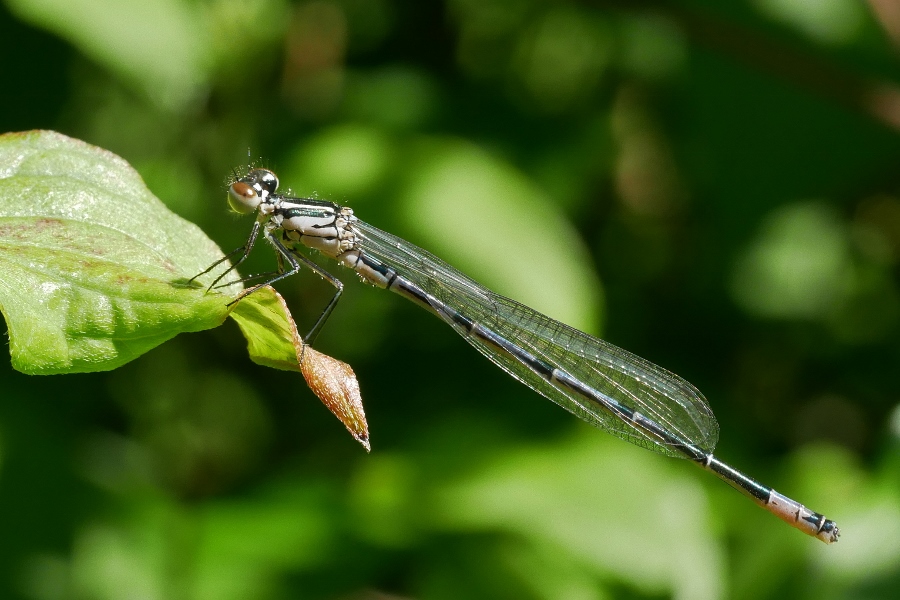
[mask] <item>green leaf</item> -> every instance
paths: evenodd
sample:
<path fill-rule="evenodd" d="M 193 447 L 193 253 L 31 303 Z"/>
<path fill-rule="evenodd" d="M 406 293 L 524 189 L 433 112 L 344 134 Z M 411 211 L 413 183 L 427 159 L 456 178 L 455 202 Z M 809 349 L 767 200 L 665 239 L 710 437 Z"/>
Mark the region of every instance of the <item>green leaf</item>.
<path fill-rule="evenodd" d="M 237 323 L 248 342 L 248 352 L 253 362 L 276 369 L 300 372 L 300 358 L 304 344 L 282 298 L 273 288 L 266 286 L 243 299 L 234 306 L 231 316 Z"/>
<path fill-rule="evenodd" d="M 0 309 L 7 320 L 13 367 L 27 374 L 46 374 L 100 371 L 116 368 L 182 332 L 207 329 L 221 324 L 228 314 L 226 297 L 186 283 L 188 279 L 222 256 L 220 250 L 197 227 L 172 213 L 148 190 L 138 174 L 124 160 L 104 150 L 50 131 L 0 135 Z"/>

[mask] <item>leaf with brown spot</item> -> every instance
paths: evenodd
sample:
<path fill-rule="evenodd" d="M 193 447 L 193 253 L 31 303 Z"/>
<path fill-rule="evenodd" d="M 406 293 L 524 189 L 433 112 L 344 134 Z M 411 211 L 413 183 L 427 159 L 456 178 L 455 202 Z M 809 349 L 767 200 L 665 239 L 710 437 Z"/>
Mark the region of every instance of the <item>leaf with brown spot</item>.
<path fill-rule="evenodd" d="M 186 285 L 186 280 L 223 255 L 199 228 L 174 214 L 147 189 L 138 173 L 122 159 L 112 153 L 53 132 L 37 131 L 0 136 L 0 308 L 7 322 L 13 368 L 28 374 L 46 374 L 103 371 L 120 366 L 182 332 L 203 330 L 220 325 L 227 316 L 226 299 L 220 294 L 206 294 L 202 288 Z"/>
<path fill-rule="evenodd" d="M 284 370 L 301 371 L 310 388 L 333 414 L 342 422 L 353 437 L 369 451 L 370 447 L 367 424 L 361 398 L 358 382 L 352 369 L 348 364 L 323 354 L 304 344 L 283 298 L 272 288 L 267 286 L 237 303 L 231 314 L 248 340 L 248 351 L 252 360 L 258 364 Z"/>

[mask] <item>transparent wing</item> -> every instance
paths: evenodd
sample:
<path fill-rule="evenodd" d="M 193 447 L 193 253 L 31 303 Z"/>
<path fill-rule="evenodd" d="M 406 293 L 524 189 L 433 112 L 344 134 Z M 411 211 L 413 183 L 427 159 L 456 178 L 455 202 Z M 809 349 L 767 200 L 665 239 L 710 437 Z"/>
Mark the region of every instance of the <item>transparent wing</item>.
<path fill-rule="evenodd" d="M 651 419 L 681 439 L 711 453 L 718 440 L 718 424 L 704 396 L 691 384 L 674 374 L 629 352 L 556 321 L 521 304 L 492 292 L 431 254 L 400 238 L 358 220 L 356 224 L 364 237 L 363 250 L 461 314 L 526 349 L 535 356 L 563 370 L 592 388 Z M 667 456 L 684 457 L 663 442 L 648 435 L 628 421 L 610 412 L 600 403 L 551 384 L 509 354 L 484 343 L 448 318 L 442 317 L 485 356 L 526 385 L 594 426 L 635 444 Z"/>

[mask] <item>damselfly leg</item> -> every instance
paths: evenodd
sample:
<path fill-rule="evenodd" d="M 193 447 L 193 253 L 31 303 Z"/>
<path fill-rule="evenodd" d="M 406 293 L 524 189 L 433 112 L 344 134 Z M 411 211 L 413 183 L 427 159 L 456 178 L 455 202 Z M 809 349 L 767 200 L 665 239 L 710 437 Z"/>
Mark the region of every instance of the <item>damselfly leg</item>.
<path fill-rule="evenodd" d="M 343 292 L 343 283 L 326 270 L 307 257 L 287 247 L 268 229 L 263 229 L 263 236 L 275 248 L 278 265 L 278 271 L 248 276 L 218 285 L 220 280 L 234 270 L 249 256 L 258 238 L 259 222 L 256 222 L 250 236 L 245 244 L 222 257 L 205 270 L 191 278 L 189 283 L 208 273 L 233 256 L 241 253 L 240 258 L 214 280 L 207 289 L 207 291 L 268 277 L 265 281 L 243 290 L 226 305 L 230 306 L 261 288 L 275 283 L 298 273 L 304 265 L 332 285 L 337 290 L 304 339 L 305 343 L 312 344 L 336 306 Z"/>
<path fill-rule="evenodd" d="M 226 275 L 234 270 L 247 259 L 256 242 L 260 228 L 260 224 L 257 220 L 254 224 L 247 242 L 242 246 L 235 249 L 216 261 L 206 269 L 191 278 L 188 282 L 189 284 L 213 270 L 221 264 L 237 254 L 241 253 L 240 258 L 233 263 L 210 284 L 207 288 L 207 292 L 217 287 L 217 285 Z"/>

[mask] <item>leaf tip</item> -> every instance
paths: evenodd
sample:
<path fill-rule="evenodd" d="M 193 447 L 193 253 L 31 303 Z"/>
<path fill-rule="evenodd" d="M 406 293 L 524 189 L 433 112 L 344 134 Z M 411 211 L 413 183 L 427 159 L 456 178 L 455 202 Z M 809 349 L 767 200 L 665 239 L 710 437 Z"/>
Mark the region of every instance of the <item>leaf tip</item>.
<path fill-rule="evenodd" d="M 345 363 L 321 353 L 306 345 L 302 350 L 301 370 L 308 386 L 344 425 L 354 438 L 370 451 L 368 428 L 363 407 L 357 379 L 351 367 Z"/>

